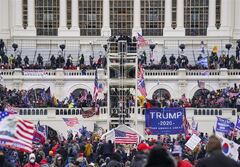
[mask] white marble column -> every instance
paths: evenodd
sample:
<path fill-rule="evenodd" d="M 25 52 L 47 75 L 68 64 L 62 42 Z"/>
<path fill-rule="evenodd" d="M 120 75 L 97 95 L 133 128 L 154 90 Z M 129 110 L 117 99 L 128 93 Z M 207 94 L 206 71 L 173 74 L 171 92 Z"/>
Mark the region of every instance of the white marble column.
<path fill-rule="evenodd" d="M 78 2 L 78 0 L 72 0 L 71 7 L 72 8 L 71 15 L 71 25 L 72 25 L 71 29 L 70 29 L 68 34 L 70 35 L 68 36 L 79 36 L 80 34 L 79 24 L 79 20 L 78 5 L 79 7 Z"/>
<path fill-rule="evenodd" d="M 173 30 L 172 25 L 172 0 L 166 0 L 165 3 L 165 20 L 163 32 L 163 36 L 171 36 L 172 30 Z"/>
<path fill-rule="evenodd" d="M 103 24 L 101 32 L 101 36 L 105 36 L 107 37 L 111 36 L 110 21 L 110 9 L 109 0 L 103 0 Z"/>
<path fill-rule="evenodd" d="M 14 9 L 13 11 L 14 17 L 14 21 L 13 36 L 22 36 L 24 31 L 23 26 L 23 16 L 22 12 L 23 14 L 22 5 L 22 0 L 16 0 L 13 2 L 16 2 L 12 5 L 14 5 Z"/>
<path fill-rule="evenodd" d="M 216 0 L 209 0 L 208 16 L 208 23 L 207 36 L 214 36 L 214 34 L 215 34 L 217 30 L 216 25 Z"/>
<path fill-rule="evenodd" d="M 231 27 L 231 19 L 233 19 L 231 13 L 234 10 L 230 7 L 234 5 L 230 4 L 233 3 L 233 0 L 221 0 L 221 25 L 219 31 L 220 29 L 220 33 L 216 36 L 222 35 L 220 36 L 230 36 L 232 35 L 232 31 L 233 27 Z"/>
<path fill-rule="evenodd" d="M 24 34 L 31 36 L 36 36 L 35 20 L 35 0 L 28 0 L 28 21 L 27 32 Z"/>
<path fill-rule="evenodd" d="M 141 0 L 134 0 L 134 7 L 133 12 L 134 10 L 133 23 L 132 36 L 137 36 L 137 33 L 142 34 L 141 23 Z"/>
<path fill-rule="evenodd" d="M 11 3 L 7 0 L 8 1 L 4 0 L 0 0 L 0 15 L 3 17 L 0 17 L 0 40 L 1 38 L 5 39 L 10 38 L 10 34 L 9 21 L 9 3 Z"/>
<path fill-rule="evenodd" d="M 177 26 L 175 30 L 176 31 L 175 35 L 178 36 L 185 36 L 184 20 L 184 0 L 177 0 Z"/>
<path fill-rule="evenodd" d="M 240 17 L 239 19 L 240 13 L 240 8 L 239 10 L 240 4 L 240 0 L 235 0 L 235 4 L 234 6 L 235 8 L 234 13 L 235 17 L 233 18 L 235 18 L 234 23 L 235 21 L 234 32 L 234 38 L 236 39 L 240 39 Z"/>
<path fill-rule="evenodd" d="M 67 36 L 67 30 L 68 30 L 66 26 L 67 22 L 66 23 L 67 17 L 67 5 L 66 0 L 60 0 L 60 4 L 59 17 L 59 23 L 58 36 Z"/>

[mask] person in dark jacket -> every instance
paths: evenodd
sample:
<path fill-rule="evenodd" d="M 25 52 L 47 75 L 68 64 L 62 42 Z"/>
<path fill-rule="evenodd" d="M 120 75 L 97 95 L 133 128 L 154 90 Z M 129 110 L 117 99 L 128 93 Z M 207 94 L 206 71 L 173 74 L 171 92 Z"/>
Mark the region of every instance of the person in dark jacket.
<path fill-rule="evenodd" d="M 103 152 L 104 158 L 109 157 L 111 157 L 112 153 L 113 155 L 114 150 L 114 146 L 111 140 L 109 140 L 108 143 L 104 143 L 102 147 L 103 147 Z"/>
<path fill-rule="evenodd" d="M 0 167 L 13 167 L 13 165 L 12 165 L 5 159 L 5 155 L 3 150 L 0 150 Z"/>
<path fill-rule="evenodd" d="M 121 162 L 121 156 L 117 153 L 113 153 L 110 161 L 107 165 L 106 167 L 124 167 L 124 166 Z"/>
<path fill-rule="evenodd" d="M 210 137 L 209 136 L 209 141 L 206 147 L 206 150 L 209 156 L 209 157 L 203 159 L 198 162 L 196 167 L 240 167 L 240 164 L 239 164 L 232 159 L 228 157 L 227 157 L 222 153 L 221 144 L 220 140 L 215 136 L 214 135 Z"/>
<path fill-rule="evenodd" d="M 161 147 L 161 146 L 157 146 L 153 148 L 150 152 L 148 159 L 147 165 L 144 167 L 176 167 L 176 164 L 173 158 L 167 151 L 167 150 Z"/>
<path fill-rule="evenodd" d="M 29 60 L 28 56 L 25 56 L 24 61 L 24 65 L 27 66 L 29 65 Z"/>

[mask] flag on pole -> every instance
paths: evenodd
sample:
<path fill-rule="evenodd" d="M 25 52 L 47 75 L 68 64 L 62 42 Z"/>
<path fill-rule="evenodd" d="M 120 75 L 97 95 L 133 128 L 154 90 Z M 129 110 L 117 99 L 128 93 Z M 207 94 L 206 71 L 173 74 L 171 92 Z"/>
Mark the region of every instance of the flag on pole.
<path fill-rule="evenodd" d="M 192 117 L 192 134 L 194 134 L 198 136 L 200 135 L 199 131 L 198 130 L 198 124 L 194 119 L 194 117 Z"/>
<path fill-rule="evenodd" d="M 186 110 L 184 110 L 183 123 L 184 128 L 185 132 L 185 135 L 188 135 L 189 134 L 190 124 L 186 117 Z"/>
<path fill-rule="evenodd" d="M 126 132 L 125 132 L 118 130 L 114 130 L 115 134 L 115 143 L 118 144 L 133 144 L 138 143 L 138 138 L 137 134 Z"/>
<path fill-rule="evenodd" d="M 26 152 L 32 152 L 33 150 L 32 143 L 34 131 L 34 124 L 28 121 L 24 120 L 23 120 L 16 114 L 9 113 L 5 111 L 0 111 L 0 145 L 4 147 L 11 148 L 19 151 Z"/>
<path fill-rule="evenodd" d="M 142 66 L 143 65 L 139 65 L 138 78 L 138 89 L 142 95 L 142 96 L 146 97 L 147 95 L 146 88 L 145 87 L 144 74 L 144 70 Z"/>
<path fill-rule="evenodd" d="M 98 83 L 98 93 L 102 93 L 103 91 L 103 83 Z"/>
<path fill-rule="evenodd" d="M 139 33 L 137 33 L 137 47 L 139 48 L 143 47 L 148 44 L 147 40 L 145 40 L 143 36 Z"/>
<path fill-rule="evenodd" d="M 95 74 L 94 87 L 94 93 L 93 100 L 96 102 L 98 95 L 98 78 L 97 73 L 97 69 L 96 67 Z"/>
<path fill-rule="evenodd" d="M 80 102 L 82 102 L 86 100 L 87 100 L 87 91 L 86 88 L 83 92 L 82 96 L 80 98 Z"/>
<path fill-rule="evenodd" d="M 222 136 L 218 135 L 217 137 L 220 139 L 222 147 L 222 151 L 224 155 L 235 160 L 236 162 L 238 159 L 238 149 L 240 145 L 237 144 L 233 141 L 231 141 L 226 138 Z"/>
<path fill-rule="evenodd" d="M 63 120 L 66 124 L 67 126 L 72 127 L 76 125 L 77 124 L 79 124 L 78 118 L 74 117 L 76 118 L 63 118 Z"/>

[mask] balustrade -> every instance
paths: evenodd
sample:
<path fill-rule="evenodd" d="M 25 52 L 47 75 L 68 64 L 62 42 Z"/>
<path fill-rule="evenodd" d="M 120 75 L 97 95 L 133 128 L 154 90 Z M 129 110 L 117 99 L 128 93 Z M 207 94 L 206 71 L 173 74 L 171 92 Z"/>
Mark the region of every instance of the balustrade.
<path fill-rule="evenodd" d="M 181 69 L 186 75 L 187 76 L 221 76 L 221 72 L 225 72 L 225 69 L 207 70 L 191 70 Z M 37 77 L 41 76 L 41 77 L 45 75 L 46 76 L 56 76 L 57 70 L 22 70 L 21 75 L 26 76 L 33 76 Z M 169 77 L 174 76 L 178 76 L 179 74 L 179 70 L 145 70 L 145 76 L 151 77 L 152 76 L 165 76 Z M 67 77 L 74 76 L 94 76 L 95 74 L 95 70 L 88 70 L 84 71 L 80 70 L 62 70 L 63 76 L 69 76 Z M 1 71 L 0 69 L 0 74 L 3 76 L 15 76 L 16 72 L 15 74 L 16 69 L 2 69 Z M 227 75 L 232 76 L 240 76 L 240 70 L 230 69 L 231 70 L 227 70 Z M 18 69 L 18 73 L 19 75 L 19 70 L 21 71 L 20 69 Z"/>

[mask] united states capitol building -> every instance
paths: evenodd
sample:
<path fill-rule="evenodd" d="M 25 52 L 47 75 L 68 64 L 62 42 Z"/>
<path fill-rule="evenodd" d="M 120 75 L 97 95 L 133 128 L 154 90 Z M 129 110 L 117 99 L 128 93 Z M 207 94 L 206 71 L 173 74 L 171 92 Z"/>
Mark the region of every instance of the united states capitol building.
<path fill-rule="evenodd" d="M 137 73 L 139 69 L 138 65 L 142 55 L 146 55 L 144 75 L 145 87 L 147 94 L 147 99 L 160 98 L 167 94 L 170 99 L 180 99 L 184 94 L 184 98 L 191 99 L 203 88 L 199 88 L 198 81 L 204 82 L 204 90 L 211 91 L 233 87 L 240 84 L 240 68 L 221 66 L 214 68 L 172 68 L 156 67 L 161 61 L 164 54 L 167 59 L 166 65 L 170 63 L 169 58 L 173 54 L 176 58 L 183 55 L 187 57 L 189 65 L 195 66 L 204 46 L 206 56 L 210 56 L 214 47 L 219 58 L 222 54 L 236 55 L 237 42 L 240 38 L 240 0 L 46 0 L 0 0 L 0 37 L 5 43 L 5 54 L 16 56 L 21 53 L 22 59 L 28 55 L 30 65 L 37 63 L 38 53 L 42 56 L 44 64 L 50 64 L 50 59 L 52 55 L 58 56 L 60 54 L 64 56 L 66 60 L 70 54 L 76 69 L 56 68 L 44 68 L 40 70 L 16 68 L 12 69 L 0 69 L 1 79 L 0 84 L 10 89 L 26 90 L 37 89 L 51 89 L 51 93 L 58 99 L 62 100 L 74 92 L 79 95 L 83 89 L 93 95 L 96 77 L 95 69 L 90 68 L 83 71 L 78 65 L 80 56 L 84 55 L 85 60 L 84 64 L 88 65 L 92 62 L 98 62 L 100 54 L 106 61 L 106 67 L 100 66 L 97 71 L 98 82 L 102 84 L 102 92 L 98 94 L 98 99 L 106 99 L 106 106 L 100 106 L 98 114 L 88 118 L 83 118 L 82 112 L 90 108 L 90 106 L 79 108 L 46 107 L 42 108 L 15 108 L 23 118 L 36 122 L 40 120 L 42 124 L 47 124 L 66 134 L 68 128 L 61 119 L 77 117 L 80 125 L 73 128 L 78 132 L 79 126 L 87 126 L 91 131 L 95 123 L 104 129 L 110 129 L 124 122 L 144 135 L 145 121 L 145 108 L 140 106 L 137 101 L 141 94 L 138 89 L 139 85 Z M 238 115 L 236 107 L 191 107 L 186 108 L 187 117 L 191 123 L 192 117 L 199 122 L 199 130 L 210 133 L 218 115 L 235 121 Z M 137 47 L 132 40 L 130 43 L 126 40 L 109 40 L 110 37 L 118 39 L 120 35 L 138 38 L 140 33 L 146 42 L 143 47 Z M 128 105 L 130 93 L 133 103 Z M 184 43 L 184 50 L 178 47 Z M 19 47 L 13 48 L 14 42 Z M 229 49 L 226 44 L 232 44 Z M 59 48 L 62 44 L 65 48 Z"/>

